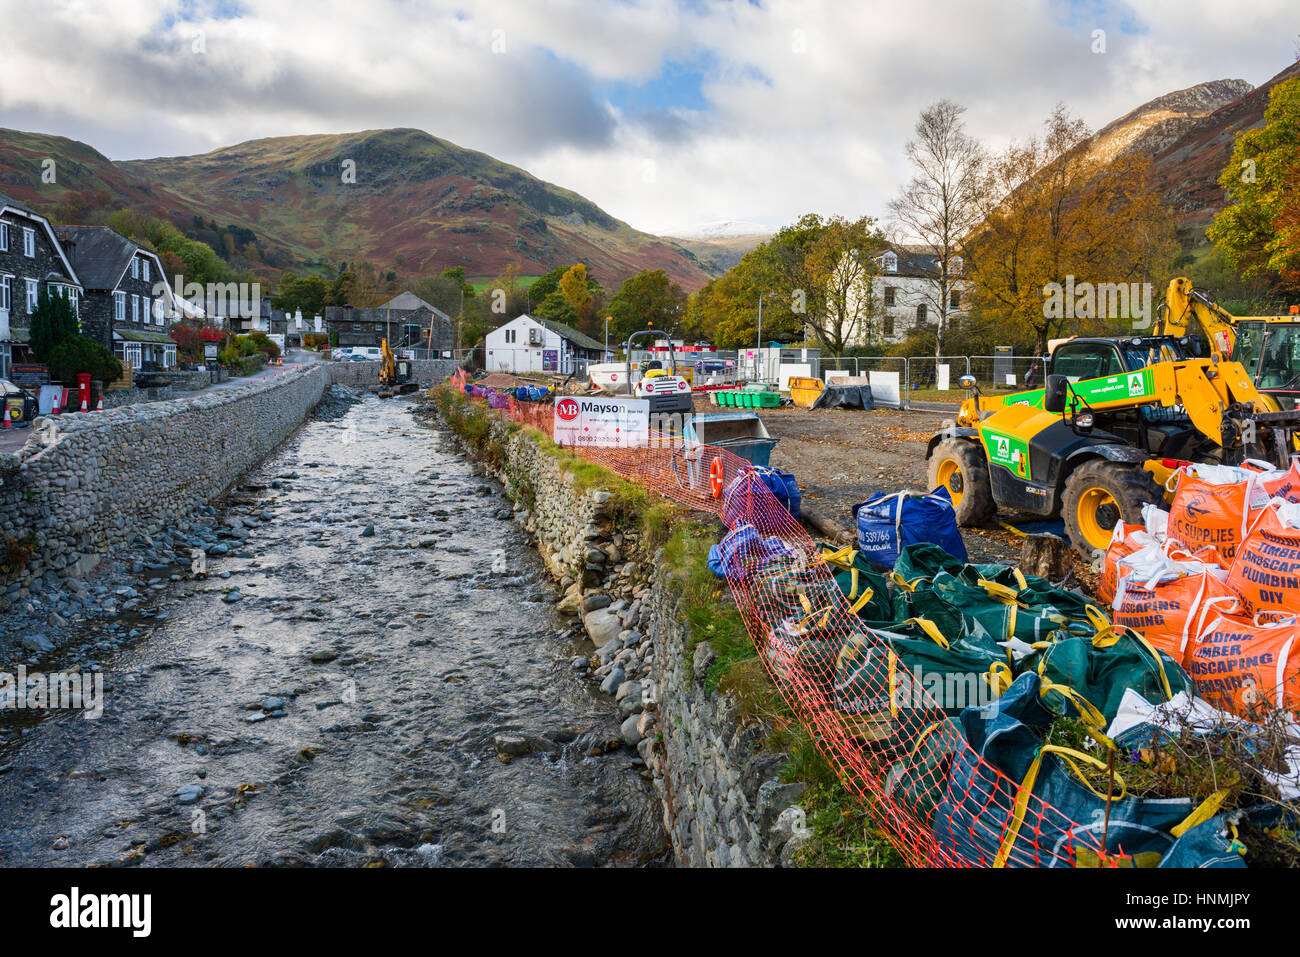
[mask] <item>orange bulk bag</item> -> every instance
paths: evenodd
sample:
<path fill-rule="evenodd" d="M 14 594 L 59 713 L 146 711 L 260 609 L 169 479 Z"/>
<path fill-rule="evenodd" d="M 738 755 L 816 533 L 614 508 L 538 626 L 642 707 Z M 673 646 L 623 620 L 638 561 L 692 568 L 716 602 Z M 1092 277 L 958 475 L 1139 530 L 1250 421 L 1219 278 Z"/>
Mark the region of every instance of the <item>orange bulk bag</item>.
<path fill-rule="evenodd" d="M 1300 501 L 1300 457 L 1293 457 L 1289 468 L 1285 470 L 1272 470 L 1264 472 L 1260 477 L 1259 482 L 1270 496 L 1282 498 L 1293 502 Z"/>
<path fill-rule="evenodd" d="M 1215 707 L 1247 718 L 1258 719 L 1267 711 L 1283 708 L 1295 714 L 1300 707 L 1300 627 L 1295 616 L 1280 616 L 1267 612 L 1253 618 L 1216 612 L 1207 617 L 1208 622 L 1193 646 L 1189 670 L 1195 682 L 1197 693 Z"/>
<path fill-rule="evenodd" d="M 1213 464 L 1190 464 L 1180 467 L 1174 474 L 1178 484 L 1169 510 L 1168 537 L 1177 541 L 1190 551 L 1198 552 L 1206 546 L 1214 547 L 1218 557 L 1217 564 L 1226 567 L 1230 566 L 1238 548 L 1245 537 L 1255 513 L 1268 502 L 1268 494 L 1259 483 L 1259 473 L 1251 469 Z"/>
<path fill-rule="evenodd" d="M 1245 540 L 1240 547 L 1229 571 L 1228 583 L 1242 597 L 1245 614 L 1254 615 L 1262 611 L 1275 611 L 1300 614 L 1300 504 L 1275 499 L 1260 513 Z"/>
<path fill-rule="evenodd" d="M 1191 650 L 1207 616 L 1217 606 L 1237 606 L 1236 595 L 1226 582 L 1227 572 L 1222 568 L 1183 556 L 1183 560 L 1175 560 L 1161 545 L 1151 545 L 1119 560 L 1117 567 L 1117 592 L 1112 601 L 1113 623 L 1138 632 L 1152 645 L 1172 657 L 1185 667 L 1190 666 Z"/>
<path fill-rule="evenodd" d="M 1114 527 L 1111 542 L 1103 556 L 1101 573 L 1098 581 L 1097 594 L 1101 602 L 1108 604 L 1114 599 L 1116 588 L 1116 563 L 1121 559 L 1149 545 L 1165 542 L 1168 513 L 1156 505 L 1145 505 L 1142 510 L 1143 524 L 1126 524 L 1121 517 Z"/>
<path fill-rule="evenodd" d="M 1155 543 L 1155 539 L 1147 532 L 1145 526 L 1127 524 L 1121 518 L 1115 525 L 1111 542 L 1103 557 L 1102 569 L 1097 586 L 1097 596 L 1101 602 L 1109 604 L 1115 597 L 1117 580 L 1116 568 L 1119 561 L 1146 546 Z"/>

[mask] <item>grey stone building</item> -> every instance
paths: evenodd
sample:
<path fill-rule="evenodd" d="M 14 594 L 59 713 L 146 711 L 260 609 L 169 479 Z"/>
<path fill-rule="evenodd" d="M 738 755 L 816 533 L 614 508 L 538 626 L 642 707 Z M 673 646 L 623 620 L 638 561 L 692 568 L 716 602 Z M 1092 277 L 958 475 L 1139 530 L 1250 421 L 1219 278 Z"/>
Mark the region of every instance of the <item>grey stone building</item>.
<path fill-rule="evenodd" d="M 170 369 L 176 366 L 176 345 L 168 334 L 173 318 L 169 291 L 161 262 L 156 255 L 109 228 L 96 226 L 59 226 L 54 230 L 84 286 L 81 309 L 82 332 L 109 348 L 125 364 L 136 370 L 145 366 Z"/>
<path fill-rule="evenodd" d="M 452 350 L 455 345 L 455 324 L 447 314 L 409 292 L 405 292 L 378 307 L 326 306 L 324 319 L 332 340 L 340 347 L 377 346 L 386 338 L 395 349 L 417 346 L 436 352 Z"/>
<path fill-rule="evenodd" d="M 0 377 L 10 378 L 13 364 L 33 361 L 30 351 L 30 318 L 36 307 L 42 288 L 72 299 L 74 311 L 80 313 L 83 288 L 73 264 L 69 261 L 48 220 L 7 196 L 0 194 Z"/>

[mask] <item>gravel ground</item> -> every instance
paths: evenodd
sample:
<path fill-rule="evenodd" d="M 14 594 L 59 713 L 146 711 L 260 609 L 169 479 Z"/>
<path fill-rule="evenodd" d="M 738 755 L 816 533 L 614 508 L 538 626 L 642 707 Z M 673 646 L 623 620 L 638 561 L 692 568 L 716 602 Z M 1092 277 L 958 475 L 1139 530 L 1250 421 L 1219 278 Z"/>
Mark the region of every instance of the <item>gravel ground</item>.
<path fill-rule="evenodd" d="M 773 437 L 780 440 L 772 453 L 771 464 L 794 474 L 801 485 L 805 502 L 846 528 L 853 529 L 852 506 L 877 491 L 926 490 L 925 452 L 929 438 L 952 413 L 839 410 L 810 410 L 794 407 L 761 410 L 762 420 Z M 971 561 L 1015 564 L 1020 554 L 1020 538 L 997 526 L 986 529 L 962 529 Z"/>

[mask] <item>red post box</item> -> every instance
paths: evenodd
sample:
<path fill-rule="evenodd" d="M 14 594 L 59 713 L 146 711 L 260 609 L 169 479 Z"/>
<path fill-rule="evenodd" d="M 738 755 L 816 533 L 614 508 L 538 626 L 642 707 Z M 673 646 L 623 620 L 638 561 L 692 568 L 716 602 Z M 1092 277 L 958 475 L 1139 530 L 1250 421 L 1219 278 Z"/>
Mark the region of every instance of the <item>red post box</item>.
<path fill-rule="evenodd" d="M 90 410 L 90 389 L 91 375 L 88 373 L 78 373 L 78 386 L 80 402 L 79 405 L 79 410 L 84 412 Z"/>

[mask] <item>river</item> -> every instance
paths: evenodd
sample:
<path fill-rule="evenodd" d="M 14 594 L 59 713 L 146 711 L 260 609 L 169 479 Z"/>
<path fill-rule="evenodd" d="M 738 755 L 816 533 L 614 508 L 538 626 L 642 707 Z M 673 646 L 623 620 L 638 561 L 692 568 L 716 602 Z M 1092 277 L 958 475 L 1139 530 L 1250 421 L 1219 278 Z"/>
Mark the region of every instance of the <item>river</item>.
<path fill-rule="evenodd" d="M 660 808 L 632 750 L 604 746 L 619 736 L 614 704 L 570 668 L 570 659 L 591 649 L 554 612 L 556 596 L 538 555 L 507 511 L 499 485 L 480 474 L 443 431 L 416 423 L 408 402 L 367 396 L 339 419 L 309 421 L 232 494 L 228 514 L 250 520 L 246 542 L 226 556 L 208 558 L 208 578 L 171 583 L 162 594 L 166 620 L 140 621 L 141 637 L 100 661 L 106 680 L 103 716 L 94 721 L 70 711 L 4 713 L 0 721 L 22 726 L 0 741 L 0 840 L 0 865 L 339 866 L 649 865 L 667 862 Z M 518 732 L 540 743 L 536 751 L 503 763 L 493 737 Z"/>

